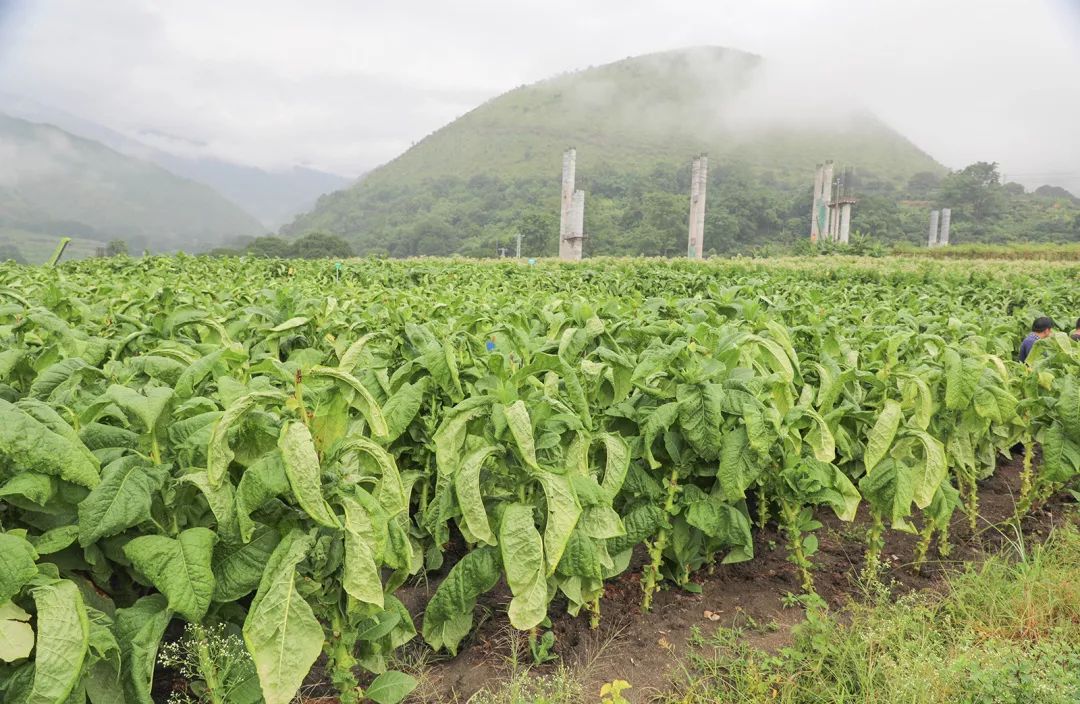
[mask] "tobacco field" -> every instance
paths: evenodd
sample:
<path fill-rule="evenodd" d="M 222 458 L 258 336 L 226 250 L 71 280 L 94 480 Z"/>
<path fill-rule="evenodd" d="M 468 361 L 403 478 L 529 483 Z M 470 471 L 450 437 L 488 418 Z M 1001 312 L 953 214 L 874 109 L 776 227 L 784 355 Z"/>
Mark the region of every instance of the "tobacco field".
<path fill-rule="evenodd" d="M 887 530 L 919 534 L 914 563 L 949 552 L 948 524 L 955 513 L 977 520 L 977 484 L 1019 443 L 1026 447 L 1019 515 L 1037 506 L 1080 474 L 1080 346 L 1062 332 L 1037 344 L 1026 365 L 1015 361 L 1018 344 L 1037 314 L 1072 322 L 1080 313 L 1077 264 L 833 259 L 704 262 L 598 259 L 580 265 L 446 260 L 315 262 L 180 257 L 92 260 L 52 268 L 0 265 L 0 700 L 11 703 L 151 703 L 160 648 L 193 623 L 242 639 L 243 651 L 232 671 L 200 682 L 200 701 L 281 704 L 291 701 L 316 665 L 346 702 L 396 702 L 409 693 L 412 678 L 391 668 L 394 651 L 415 638 L 450 654 L 465 646 L 477 600 L 503 582 L 512 598 L 503 619 L 525 632 L 562 613 L 596 622 L 604 618 L 604 583 L 629 570 L 640 571 L 644 610 L 658 588 L 693 589 L 694 572 L 708 566 L 753 559 L 753 533 L 768 523 L 779 526 L 804 589 L 812 592 L 819 517 L 827 511 L 846 521 L 867 510 L 865 575 L 873 579 Z M 411 615 L 394 593 L 425 577 L 439 585 L 423 612 Z"/>

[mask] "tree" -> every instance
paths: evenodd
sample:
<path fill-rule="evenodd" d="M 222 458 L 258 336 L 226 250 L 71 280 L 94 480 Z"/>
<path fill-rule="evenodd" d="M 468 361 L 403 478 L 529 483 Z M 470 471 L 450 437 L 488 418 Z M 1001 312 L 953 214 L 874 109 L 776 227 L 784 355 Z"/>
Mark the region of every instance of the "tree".
<path fill-rule="evenodd" d="M 942 180 L 939 196 L 939 204 L 971 219 L 975 225 L 978 232 L 984 231 L 990 219 L 1000 214 L 1006 203 L 1006 195 L 1002 187 L 997 162 L 976 162 L 959 171 L 952 172 Z"/>
<path fill-rule="evenodd" d="M 105 248 L 105 256 L 109 257 L 124 256 L 128 255 L 128 245 L 124 240 L 118 239 L 113 239 L 108 242 Z"/>
<path fill-rule="evenodd" d="M 937 174 L 933 172 L 918 172 L 909 179 L 907 185 L 907 192 L 913 198 L 929 198 L 937 189 L 941 182 L 941 177 Z"/>
<path fill-rule="evenodd" d="M 318 232 L 314 232 L 303 236 L 294 242 L 289 249 L 288 256 L 305 259 L 330 258 L 347 258 L 355 255 L 350 244 L 339 236 Z"/>
<path fill-rule="evenodd" d="M 256 237 L 246 248 L 246 252 L 254 256 L 268 258 L 287 258 L 291 256 L 291 245 L 287 240 L 273 236 Z"/>

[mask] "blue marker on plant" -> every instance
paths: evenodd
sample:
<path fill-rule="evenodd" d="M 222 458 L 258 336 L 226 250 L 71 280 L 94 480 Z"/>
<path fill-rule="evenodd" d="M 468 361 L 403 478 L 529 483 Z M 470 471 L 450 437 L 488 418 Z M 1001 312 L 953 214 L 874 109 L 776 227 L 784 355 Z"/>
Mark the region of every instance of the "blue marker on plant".
<path fill-rule="evenodd" d="M 490 352 L 494 351 L 496 346 L 494 340 L 495 339 L 489 339 L 486 343 L 486 349 Z"/>

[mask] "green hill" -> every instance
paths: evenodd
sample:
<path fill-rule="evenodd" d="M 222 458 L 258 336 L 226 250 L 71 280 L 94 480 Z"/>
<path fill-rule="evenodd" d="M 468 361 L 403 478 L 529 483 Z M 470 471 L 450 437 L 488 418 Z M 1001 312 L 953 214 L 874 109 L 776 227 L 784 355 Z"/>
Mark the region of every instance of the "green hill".
<path fill-rule="evenodd" d="M 917 172 L 944 173 L 944 168 L 900 135 L 867 113 L 835 114 L 807 105 L 804 90 L 788 88 L 771 76 L 766 61 L 746 53 L 721 48 L 695 48 L 633 58 L 520 87 L 491 100 L 433 134 L 348 189 L 321 197 L 314 210 L 282 229 L 289 236 L 321 229 L 347 237 L 360 252 L 384 251 L 394 255 L 450 254 L 490 255 L 521 231 L 528 256 L 555 253 L 562 152 L 569 144 L 577 147 L 577 186 L 586 191 L 587 251 L 594 254 L 664 254 L 685 251 L 690 159 L 701 151 L 710 155 L 710 183 L 706 220 L 706 250 L 733 251 L 769 241 L 789 241 L 803 235 L 809 220 L 809 194 L 815 164 L 829 158 L 856 167 L 861 183 L 875 190 L 903 185 Z"/>
<path fill-rule="evenodd" d="M 48 125 L 32 123 L 0 114 L 0 234 L 18 247 L 21 232 L 56 238 L 67 236 L 100 241 L 124 239 L 132 251 L 147 249 L 158 251 L 207 249 L 235 236 L 258 235 L 265 229 L 252 217 L 208 187 L 180 178 L 157 166 L 121 154 L 97 142 L 84 139 Z"/>

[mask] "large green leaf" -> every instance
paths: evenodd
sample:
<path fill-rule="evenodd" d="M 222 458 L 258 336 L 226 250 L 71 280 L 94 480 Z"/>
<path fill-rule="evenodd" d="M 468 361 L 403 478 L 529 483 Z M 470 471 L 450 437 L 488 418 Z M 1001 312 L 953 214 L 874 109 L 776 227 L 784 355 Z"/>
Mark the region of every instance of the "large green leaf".
<path fill-rule="evenodd" d="M 250 517 L 251 513 L 260 507 L 273 497 L 286 493 L 289 489 L 289 484 L 280 452 L 275 449 L 249 466 L 242 476 L 235 494 L 236 506 L 236 515 L 242 539 L 248 541 L 255 529 L 255 523 Z"/>
<path fill-rule="evenodd" d="M 35 649 L 33 684 L 25 704 L 64 704 L 82 675 L 82 667 L 88 651 L 90 628 L 87 614 L 82 597 L 77 586 L 71 581 L 63 580 L 55 583 L 35 588 L 32 592 L 37 612 L 37 641 Z"/>
<path fill-rule="evenodd" d="M 306 425 L 294 421 L 283 428 L 279 437 L 278 445 L 292 492 L 300 506 L 312 519 L 321 525 L 331 528 L 341 528 L 340 522 L 324 498 L 322 491 L 322 471 L 318 455 L 315 449 L 312 437 Z"/>
<path fill-rule="evenodd" d="M 536 454 L 532 424 L 529 413 L 523 400 L 519 400 L 503 408 L 508 428 L 513 438 L 521 459 L 528 468 L 535 470 L 539 469 L 536 458 Z"/>
<path fill-rule="evenodd" d="M 553 574 L 581 514 L 582 510 L 574 495 L 567 476 L 541 470 L 536 476 L 542 486 L 545 495 L 547 508 L 545 526 L 543 536 L 543 544 L 548 576 Z"/>
<path fill-rule="evenodd" d="M 162 468 L 153 466 L 138 456 L 130 455 L 114 461 L 104 468 L 101 483 L 78 505 L 79 525 L 79 542 L 84 548 L 102 538 L 111 536 L 151 519 L 151 507 L 154 494 L 161 488 L 165 478 L 165 473 Z"/>
<path fill-rule="evenodd" d="M 387 671 L 376 677 L 364 692 L 365 697 L 379 704 L 398 704 L 417 687 L 418 681 L 410 675 L 397 671 Z"/>
<path fill-rule="evenodd" d="M 124 553 L 131 561 L 134 567 L 147 577 L 156 588 L 168 598 L 168 607 L 191 622 L 200 623 L 208 608 L 214 591 L 215 578 L 211 567 L 214 546 L 218 537 L 208 528 L 196 527 L 182 531 L 176 539 L 158 535 L 139 536 L 124 545 Z"/>
<path fill-rule="evenodd" d="M 222 541 L 215 546 L 212 567 L 214 578 L 213 601 L 226 603 L 238 600 L 255 590 L 259 584 L 267 562 L 280 540 L 277 530 L 262 526 L 254 529 L 247 542 L 238 544 Z"/>
<path fill-rule="evenodd" d="M 678 418 L 681 405 L 677 402 L 670 402 L 658 407 L 647 416 L 641 427 L 642 437 L 642 446 L 645 457 L 652 469 L 660 469 L 661 463 L 653 457 L 652 444 L 656 437 L 668 429 Z"/>
<path fill-rule="evenodd" d="M 608 495 L 610 501 L 615 499 L 621 489 L 628 471 L 630 462 L 630 450 L 625 440 L 620 436 L 610 433 L 603 433 L 598 436 L 604 445 L 606 456 L 605 468 L 601 486 Z"/>
<path fill-rule="evenodd" d="M 324 638 L 323 630 L 306 600 L 298 593 L 295 585 L 297 564 L 306 556 L 313 543 L 313 537 L 295 529 L 283 538 L 269 559 L 257 592 L 251 604 L 243 626 L 243 637 L 256 667 L 265 704 L 288 704 L 296 694 L 308 672 L 322 650 Z"/>
<path fill-rule="evenodd" d="M 379 469 L 381 476 L 375 494 L 380 504 L 389 516 L 395 516 L 409 512 L 408 498 L 394 457 L 385 449 L 371 440 L 361 437 L 349 437 L 342 445 L 341 452 L 354 451 L 371 459 Z"/>
<path fill-rule="evenodd" d="M 739 427 L 724 434 L 722 442 L 717 478 L 726 498 L 731 502 L 745 497 L 745 491 L 755 482 L 762 472 L 762 467 L 750 448 L 745 428 Z"/>
<path fill-rule="evenodd" d="M 476 599 L 482 594 L 493 588 L 500 576 L 498 549 L 486 546 L 469 551 L 450 571 L 428 603 L 425 612 L 422 629 L 423 637 L 430 646 L 436 650 L 444 648 L 455 654 L 460 643 L 471 630 Z"/>
<path fill-rule="evenodd" d="M 984 368 L 977 359 L 971 357 L 961 358 L 960 354 L 951 348 L 947 348 L 943 355 L 946 382 L 945 399 L 946 407 L 950 410 L 961 410 L 967 407 L 971 402 Z"/>
<path fill-rule="evenodd" d="M 30 615 L 10 601 L 0 603 L 0 661 L 9 663 L 29 657 L 35 642 L 34 632 L 29 623 Z"/>
<path fill-rule="evenodd" d="M 381 577 L 375 559 L 376 546 L 371 531 L 371 522 L 364 509 L 358 502 L 349 497 L 342 497 L 342 503 L 345 510 L 345 559 L 341 585 L 349 595 L 358 601 L 376 605 L 381 608 L 384 604 L 384 595 Z"/>
<path fill-rule="evenodd" d="M 682 384 L 677 387 L 677 397 L 679 405 L 679 424 L 687 441 L 703 459 L 713 460 L 718 458 L 721 450 L 721 438 L 720 427 L 723 421 L 722 413 L 724 392 L 722 385 L 705 383 L 696 385 Z"/>
<path fill-rule="evenodd" d="M 168 609 L 165 597 L 157 594 L 139 599 L 132 607 L 118 609 L 115 618 L 117 641 L 121 648 L 122 669 L 121 673 L 123 689 L 126 695 L 125 704 L 154 704 L 150 695 L 159 644 L 173 613 Z"/>
<path fill-rule="evenodd" d="M 260 392 L 251 393 L 239 398 L 227 408 L 225 412 L 215 423 L 207 449 L 207 470 L 209 479 L 212 485 L 216 486 L 220 484 L 235 455 L 228 443 L 229 433 L 242 417 L 258 404 L 263 402 L 284 400 L 285 396 L 279 392 Z"/>
<path fill-rule="evenodd" d="M 363 384 L 349 373 L 340 369 L 320 366 L 315 366 L 310 371 L 310 375 L 317 378 L 322 377 L 331 379 L 346 386 L 356 394 L 353 402 L 359 409 L 367 421 L 373 434 L 379 437 L 386 437 L 389 432 L 386 420 L 380 407 L 371 393 Z"/>
<path fill-rule="evenodd" d="M 941 442 L 924 431 L 911 431 L 911 435 L 919 441 L 923 448 L 923 463 L 914 484 L 913 491 L 914 501 L 918 507 L 924 509 L 928 507 L 942 483 L 946 478 L 948 471 L 945 449 Z"/>
<path fill-rule="evenodd" d="M 544 566 L 543 543 L 540 534 L 535 525 L 532 506 L 520 504 L 511 504 L 504 509 L 499 535 L 502 559 L 507 581 L 513 595 L 509 608 L 510 624 L 520 630 L 528 630 L 539 624 L 547 616 L 548 592 Z"/>
<path fill-rule="evenodd" d="M 32 416 L 7 401 L 0 399 L 0 456 L 23 471 L 32 471 L 57 477 L 88 488 L 94 488 L 99 482 L 99 467 L 96 460 L 81 444 L 54 432 Z"/>
<path fill-rule="evenodd" d="M 867 437 L 867 444 L 864 456 L 864 462 L 867 473 L 871 473 L 876 466 L 887 454 L 896 436 L 903 415 L 901 405 L 892 399 L 887 399 L 873 427 Z"/>
<path fill-rule="evenodd" d="M 389 443 L 401 436 L 418 413 L 423 401 L 424 394 L 430 382 L 430 378 L 426 377 L 417 382 L 403 384 L 390 397 L 383 406 L 383 413 L 387 427 L 387 433 L 385 437 L 379 438 L 380 442 Z"/>
<path fill-rule="evenodd" d="M 480 473 L 484 462 L 498 451 L 497 446 L 487 445 L 475 450 L 464 459 L 454 481 L 456 493 L 463 518 L 469 531 L 477 540 L 490 545 L 496 545 L 497 541 L 489 523 L 480 485 Z"/>
<path fill-rule="evenodd" d="M 1063 427 L 1070 438 L 1075 441 L 1080 442 L 1080 384 L 1073 376 L 1066 376 L 1060 381 L 1057 405 L 1055 409 Z"/>
<path fill-rule="evenodd" d="M 37 568 L 35 562 L 37 554 L 31 543 L 21 536 L 8 533 L 0 533 L 0 603 L 6 602 L 16 595 L 37 573 Z"/>
<path fill-rule="evenodd" d="M 171 388 L 157 387 L 145 387 L 141 392 L 126 386 L 113 384 L 107 389 L 106 396 L 120 407 L 129 418 L 137 419 L 145 431 L 149 432 L 153 430 L 162 414 L 172 398 L 173 392 Z"/>

